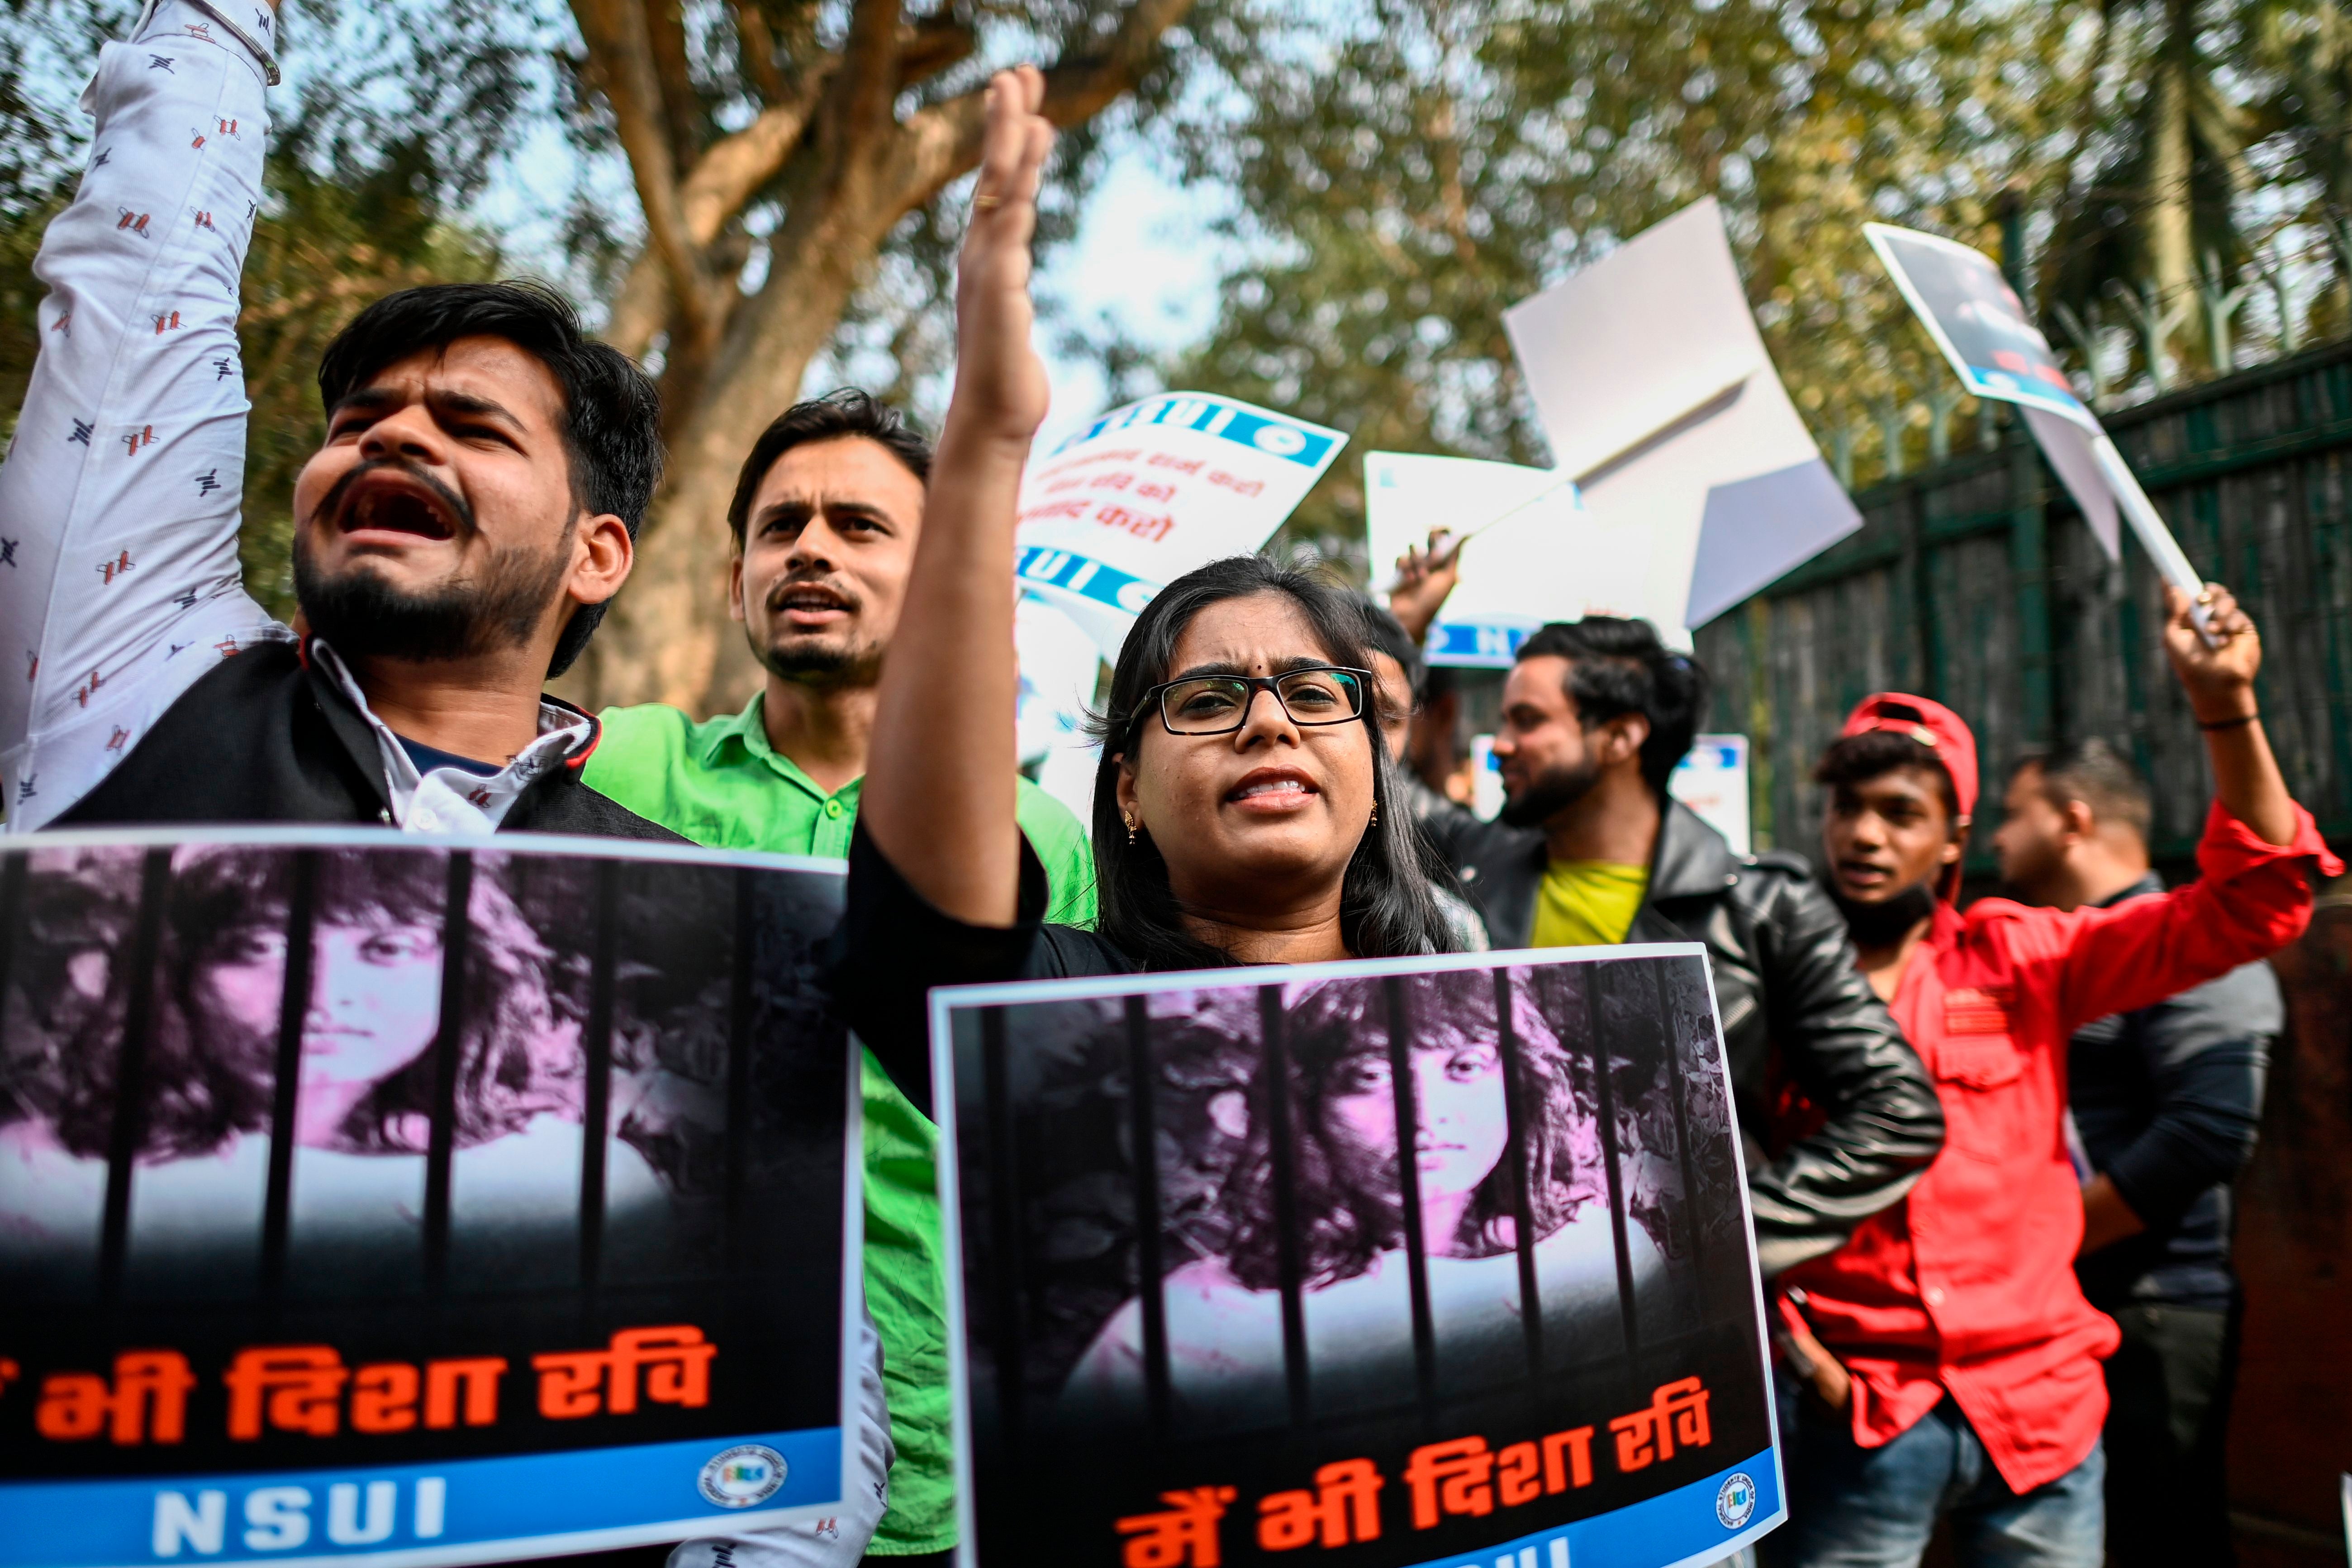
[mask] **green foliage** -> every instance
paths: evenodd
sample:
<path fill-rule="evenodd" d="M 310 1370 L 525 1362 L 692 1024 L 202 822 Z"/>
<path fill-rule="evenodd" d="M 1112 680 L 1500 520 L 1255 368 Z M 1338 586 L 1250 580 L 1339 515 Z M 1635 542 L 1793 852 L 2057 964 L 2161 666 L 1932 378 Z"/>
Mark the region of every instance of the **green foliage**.
<path fill-rule="evenodd" d="M 2033 164 L 2068 55 L 2066 8 L 2017 3 L 1958 6 L 1941 0 L 1665 0 L 1484 5 L 1464 0 L 1360 0 L 1339 14 L 1266 5 L 1234 16 L 1204 37 L 1229 89 L 1189 121 L 1182 157 L 1191 176 L 1227 181 L 1238 194 L 1229 228 L 1249 258 L 1223 282 L 1220 313 L 1206 341 L 1164 370 L 1172 382 L 1264 400 L 1350 431 L 1354 450 L 1411 448 L 1542 463 L 1545 451 L 1502 331 L 1502 310 L 1703 195 L 1722 200 L 1759 317 L 1784 378 L 1817 430 L 1875 429 L 1869 410 L 1896 393 L 1916 397 L 1944 374 L 1861 241 L 1864 220 L 1907 221 L 1986 243 L 1989 195 Z M 1344 538 L 1360 531 L 1360 468 L 1339 466 L 1291 522 L 1293 536 Z"/>

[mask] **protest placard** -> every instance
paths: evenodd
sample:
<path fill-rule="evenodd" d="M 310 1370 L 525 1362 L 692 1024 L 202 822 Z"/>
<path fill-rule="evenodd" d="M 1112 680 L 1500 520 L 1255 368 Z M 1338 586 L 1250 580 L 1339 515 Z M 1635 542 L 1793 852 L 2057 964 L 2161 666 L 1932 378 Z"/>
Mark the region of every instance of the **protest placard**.
<path fill-rule="evenodd" d="M 1716 202 L 1698 201 L 1564 280 L 1505 312 L 1506 326 L 1559 469 L 1580 485 L 1598 553 L 1638 562 L 1650 618 L 1670 640 L 1687 646 L 1686 628 L 1700 626 L 1860 526 L 1861 520 L 1782 388 L 1749 310 Z M 1637 569 L 1609 558 L 1611 571 Z"/>
<path fill-rule="evenodd" d="M 1781 1488 L 1743 1173 L 1704 949 L 1683 945 L 1444 957 L 939 990 L 931 996 L 944 1204 L 953 1218 L 949 1272 L 965 1562 L 992 1568 L 1052 1562 L 1179 1568 L 1278 1563 L 1297 1551 L 1340 1568 L 1480 1563 L 1645 1568 L 1717 1562 L 1782 1518 Z"/>
<path fill-rule="evenodd" d="M 455 844 L 377 830 L 284 829 L 217 836 L 60 833 L 9 841 L 0 860 L 0 1566 L 52 1568 L 363 1559 L 376 1568 L 502 1561 L 771 1526 L 839 1512 L 854 1434 L 858 1220 L 856 1083 L 847 1040 L 814 984 L 813 950 L 838 917 L 841 871 L 823 862 L 528 836 Z"/>
<path fill-rule="evenodd" d="M 1104 657 L 1114 661 L 1129 626 L 1161 585 L 1212 560 L 1255 552 L 1281 525 L 1344 446 L 1344 434 L 1227 398 L 1183 392 L 1159 395 L 1107 413 L 1032 458 L 1021 488 L 1016 574 L 1023 587 L 1063 610 L 1095 639 Z"/>
<path fill-rule="evenodd" d="M 1024 768 L 1033 768 L 1040 786 L 1069 806 L 1082 823 L 1089 820 L 1097 749 L 1084 729 L 1097 687 L 1102 657 L 1092 637 L 1064 613 L 1037 595 L 1024 591 L 1016 604 L 1015 638 L 1018 669 L 1016 731 L 1019 757 Z"/>
<path fill-rule="evenodd" d="M 1439 526 L 1465 538 L 1459 580 L 1424 643 L 1432 664 L 1475 668 L 1508 668 L 1526 637 L 1547 621 L 1573 619 L 1593 613 L 1657 617 L 1678 625 L 1683 603 L 1650 601 L 1646 552 L 1638 548 L 1613 548 L 1583 511 L 1577 489 L 1556 471 L 1481 460 L 1375 451 L 1365 458 L 1367 535 L 1375 576 Z"/>
<path fill-rule="evenodd" d="M 1738 734 L 1701 734 L 1695 736 L 1690 750 L 1670 773 L 1667 784 L 1668 795 L 1686 806 L 1724 837 L 1735 854 L 1747 855 L 1751 851 L 1748 737 Z"/>
<path fill-rule="evenodd" d="M 2041 448 L 2111 560 L 2120 558 L 2119 510 L 2166 581 L 2195 599 L 2203 582 L 2095 415 L 2076 395 L 2067 376 L 1994 260 L 1973 248 L 1937 236 L 1882 224 L 1868 224 L 1864 234 L 1920 321 L 1971 394 L 2017 405 Z M 2192 611 L 2201 630 L 2205 615 L 2201 605 Z"/>

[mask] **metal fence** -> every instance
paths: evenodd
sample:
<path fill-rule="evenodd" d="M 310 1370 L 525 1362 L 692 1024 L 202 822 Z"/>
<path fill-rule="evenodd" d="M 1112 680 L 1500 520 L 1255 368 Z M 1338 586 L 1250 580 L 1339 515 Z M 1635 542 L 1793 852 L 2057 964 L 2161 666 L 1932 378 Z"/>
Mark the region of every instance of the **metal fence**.
<path fill-rule="evenodd" d="M 1752 736 L 1757 842 L 1810 852 L 1818 840 L 1822 805 L 1810 771 L 1853 703 L 1874 689 L 1907 689 L 1948 703 L 1976 728 L 1990 798 L 2010 762 L 2026 748 L 2099 735 L 2128 749 L 2158 795 L 2153 847 L 2161 859 L 2186 858 L 2199 834 L 2211 787 L 2200 737 L 2161 647 L 2161 581 L 2126 533 L 2123 563 L 2110 563 L 2021 426 L 2008 426 L 1996 445 L 1859 493 L 1864 529 L 1698 631 L 1696 647 L 1717 681 L 1712 726 Z M 2199 569 L 2239 593 L 2265 638 L 2261 704 L 2290 785 L 2332 838 L 2352 837 L 2352 342 L 2338 342 L 2105 416 L 2105 424 Z M 1970 870 L 1990 870 L 1990 835 L 1998 812 L 1979 810 Z"/>

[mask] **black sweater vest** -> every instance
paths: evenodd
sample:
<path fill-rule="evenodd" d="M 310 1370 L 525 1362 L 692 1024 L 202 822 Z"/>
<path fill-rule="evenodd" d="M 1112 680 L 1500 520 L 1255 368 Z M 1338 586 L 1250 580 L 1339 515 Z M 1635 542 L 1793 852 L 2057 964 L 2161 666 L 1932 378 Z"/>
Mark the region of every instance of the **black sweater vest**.
<path fill-rule="evenodd" d="M 226 658 L 171 705 L 110 774 L 54 824 L 60 827 L 105 825 L 340 823 L 373 826 L 391 822 L 390 801 L 376 734 L 330 676 L 306 664 L 292 642 L 268 642 Z M 629 811 L 580 781 L 583 754 L 531 780 L 506 814 L 500 829 L 680 842 L 686 839 Z"/>

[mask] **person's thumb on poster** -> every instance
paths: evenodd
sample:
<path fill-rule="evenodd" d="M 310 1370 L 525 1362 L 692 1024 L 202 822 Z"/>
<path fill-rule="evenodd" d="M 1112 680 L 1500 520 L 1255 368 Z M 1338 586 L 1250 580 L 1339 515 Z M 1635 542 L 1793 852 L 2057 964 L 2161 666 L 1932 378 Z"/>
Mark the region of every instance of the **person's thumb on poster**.
<path fill-rule="evenodd" d="M 1812 1333 L 1796 1301 L 1784 1292 L 1775 1301 L 1780 1331 L 1775 1336 L 1792 1373 L 1812 1388 L 1818 1396 L 1832 1410 L 1845 1410 L 1852 1395 L 1852 1375 Z"/>
<path fill-rule="evenodd" d="M 956 290 L 959 350 L 952 405 L 971 418 L 974 435 L 1026 444 L 1044 419 L 1050 395 L 1045 367 L 1032 343 L 1031 254 L 1042 165 L 1053 144 L 1054 130 L 1039 112 L 1045 91 L 1044 76 L 1034 66 L 1025 66 L 995 74 L 987 89 L 982 160 L 959 260 Z"/>

